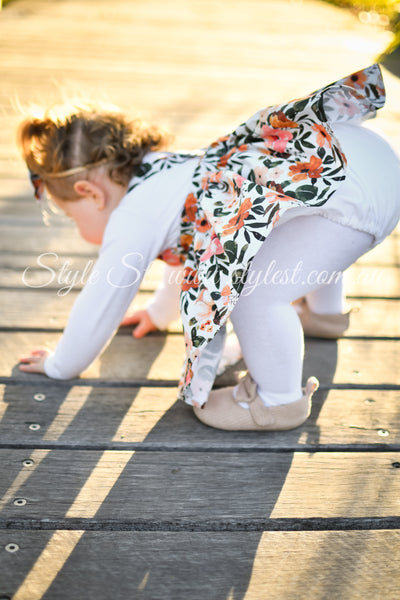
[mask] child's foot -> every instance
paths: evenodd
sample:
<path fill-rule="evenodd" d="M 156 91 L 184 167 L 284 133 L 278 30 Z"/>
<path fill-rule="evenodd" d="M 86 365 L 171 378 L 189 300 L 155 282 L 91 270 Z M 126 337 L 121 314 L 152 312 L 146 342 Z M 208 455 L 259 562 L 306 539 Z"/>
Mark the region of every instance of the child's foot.
<path fill-rule="evenodd" d="M 349 327 L 351 310 L 345 313 L 331 314 L 318 314 L 311 311 L 305 298 L 302 298 L 293 303 L 300 318 L 305 336 L 328 339 L 337 339 L 341 337 Z"/>
<path fill-rule="evenodd" d="M 231 430 L 277 431 L 294 429 L 306 421 L 311 411 L 311 399 L 313 392 L 318 389 L 319 383 L 315 377 L 310 377 L 304 390 L 304 395 L 298 400 L 289 404 L 266 407 L 257 393 L 256 384 L 248 373 L 239 383 L 234 394 L 235 386 L 212 391 L 206 404 L 201 408 L 194 408 L 194 412 L 198 419 L 205 424 L 218 429 Z M 244 408 L 238 403 L 247 403 L 249 408 Z"/>

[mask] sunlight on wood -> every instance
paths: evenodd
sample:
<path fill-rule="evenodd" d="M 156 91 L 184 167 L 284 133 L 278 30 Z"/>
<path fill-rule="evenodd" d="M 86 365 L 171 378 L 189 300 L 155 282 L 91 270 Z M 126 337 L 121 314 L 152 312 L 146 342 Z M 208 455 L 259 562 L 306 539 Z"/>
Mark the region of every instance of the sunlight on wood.
<path fill-rule="evenodd" d="M 21 470 L 11 485 L 0 500 L 0 511 L 4 507 L 17 495 L 18 491 L 26 482 L 29 478 L 35 471 L 35 470 L 51 451 L 47 450 L 35 450 L 29 457 L 33 462 L 35 466 L 27 468 L 22 467 Z"/>
<path fill-rule="evenodd" d="M 65 399 L 62 403 L 55 418 L 43 436 L 43 441 L 56 441 L 66 431 L 85 404 L 87 399 L 92 392 L 92 388 L 81 388 L 81 392 L 79 395 L 75 393 L 76 388 L 72 387 L 69 391 Z"/>
<path fill-rule="evenodd" d="M 395 453 L 384 454 L 362 453 L 353 452 L 348 454 L 332 452 L 326 453 L 318 453 L 312 454 L 294 453 L 292 463 L 270 518 L 284 518 L 339 517 L 345 514 L 347 518 L 354 517 L 380 517 L 398 514 L 400 507 L 400 481 L 391 464 L 399 459 L 399 455 Z M 292 502 L 294 497 L 301 495 L 301 503 Z M 376 472 L 380 472 L 380 478 L 376 477 Z"/>
<path fill-rule="evenodd" d="M 165 338 L 165 343 L 162 350 L 152 364 L 148 372 L 147 377 L 149 379 L 179 379 L 180 376 L 181 366 L 184 360 L 184 346 L 183 337 L 170 335 Z"/>
<path fill-rule="evenodd" d="M 112 455 L 108 452 L 104 452 L 70 508 L 66 514 L 66 518 L 92 518 L 100 508 L 126 466 L 133 456 L 134 452 L 122 451 Z"/>
<path fill-rule="evenodd" d="M 66 562 L 84 533 L 84 531 L 56 531 L 36 561 L 34 565 L 21 585 L 13 597 L 13 600 L 30 600 L 42 598 Z"/>
<path fill-rule="evenodd" d="M 173 405 L 176 401 L 176 393 L 172 390 L 159 389 L 151 390 L 148 388 L 140 388 L 138 393 L 123 419 L 113 438 L 113 441 L 134 442 L 142 442 Z"/>

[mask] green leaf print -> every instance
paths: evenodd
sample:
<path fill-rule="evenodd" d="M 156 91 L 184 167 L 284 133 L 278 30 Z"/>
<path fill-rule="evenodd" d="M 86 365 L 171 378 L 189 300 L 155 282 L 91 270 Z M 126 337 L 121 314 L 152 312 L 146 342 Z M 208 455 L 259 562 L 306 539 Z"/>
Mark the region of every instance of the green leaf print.
<path fill-rule="evenodd" d="M 316 186 L 310 185 L 303 185 L 298 187 L 296 191 L 296 198 L 302 201 L 305 202 L 312 200 L 318 193 L 318 189 Z"/>
<path fill-rule="evenodd" d="M 224 245 L 225 254 L 226 254 L 228 258 L 230 263 L 232 264 L 235 262 L 237 255 L 237 243 L 232 240 L 228 240 Z"/>

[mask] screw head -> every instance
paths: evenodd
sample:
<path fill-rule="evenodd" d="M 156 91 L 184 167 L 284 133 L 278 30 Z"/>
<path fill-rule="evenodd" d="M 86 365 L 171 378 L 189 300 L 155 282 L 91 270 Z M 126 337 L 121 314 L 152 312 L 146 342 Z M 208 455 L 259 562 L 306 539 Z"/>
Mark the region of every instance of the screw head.
<path fill-rule="evenodd" d="M 378 429 L 377 432 L 378 435 L 382 437 L 386 437 L 389 436 L 390 432 L 388 430 L 382 429 Z"/>
<path fill-rule="evenodd" d="M 46 395 L 42 393 L 38 393 L 33 396 L 34 400 L 40 402 L 45 400 L 46 399 Z"/>
<path fill-rule="evenodd" d="M 26 459 L 22 461 L 23 466 L 27 467 L 31 467 L 35 464 L 33 459 Z M 1 597 L 0 599 L 1 600 Z"/>
<path fill-rule="evenodd" d="M 13 553 L 18 551 L 19 550 L 19 546 L 15 543 L 10 543 L 5 546 L 5 550 L 10 553 Z M 0 599 L 1 600 L 2 600 L 1 596 Z M 5 596 L 4 598 L 6 598 Z"/>
<path fill-rule="evenodd" d="M 16 498 L 13 503 L 16 506 L 25 506 L 27 504 L 27 500 L 23 498 Z"/>
<path fill-rule="evenodd" d="M 36 431 L 40 429 L 40 424 L 35 423 L 31 423 L 29 426 L 29 429 L 33 431 Z"/>

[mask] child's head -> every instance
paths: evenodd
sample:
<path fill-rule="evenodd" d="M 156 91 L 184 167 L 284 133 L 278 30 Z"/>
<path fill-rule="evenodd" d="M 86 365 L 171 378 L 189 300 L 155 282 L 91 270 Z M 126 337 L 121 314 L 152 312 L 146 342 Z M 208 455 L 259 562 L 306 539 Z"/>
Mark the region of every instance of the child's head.
<path fill-rule="evenodd" d="M 106 170 L 111 181 L 122 186 L 126 186 L 139 167 L 145 154 L 149 151 L 159 149 L 166 141 L 165 137 L 157 128 L 145 126 L 140 120 L 130 121 L 114 109 L 75 106 L 66 110 L 65 107 L 49 111 L 37 116 L 28 117 L 21 123 L 18 133 L 18 141 L 25 161 L 30 171 L 42 182 L 51 195 L 61 200 L 75 200 L 80 198 L 73 186 L 79 180 L 88 179 L 99 166 Z"/>

